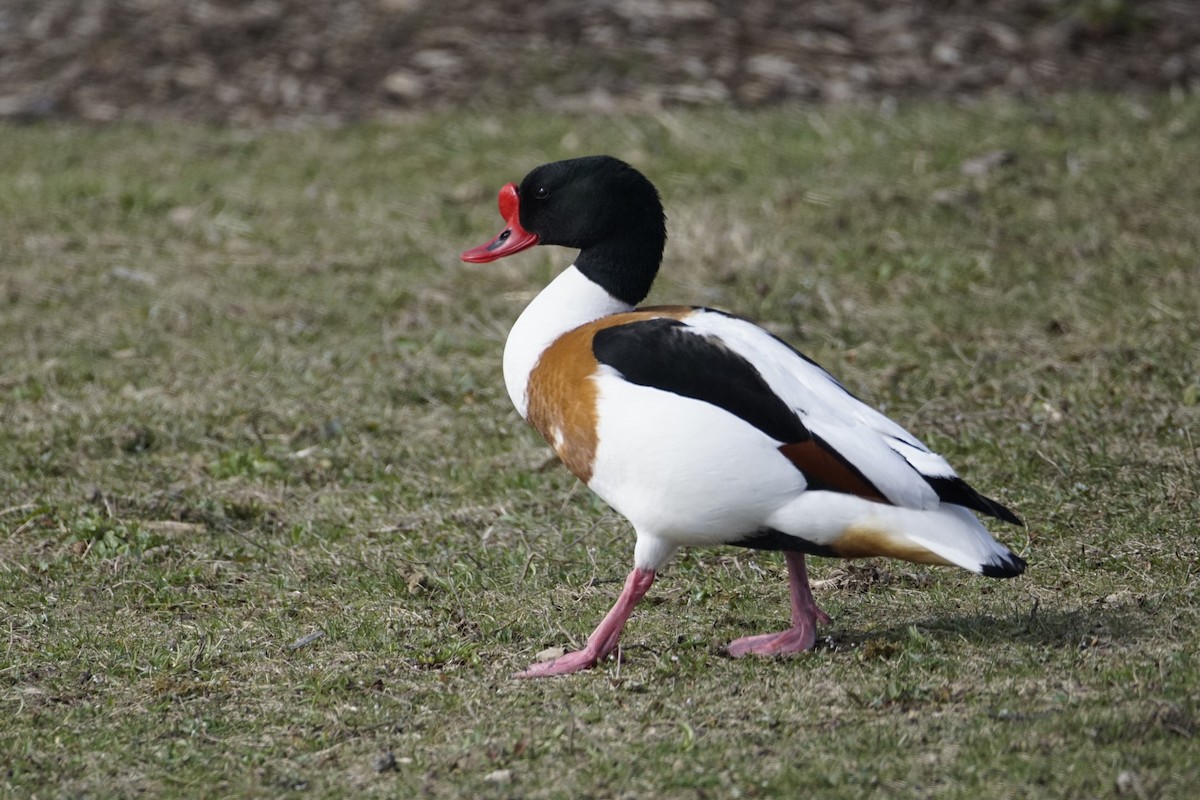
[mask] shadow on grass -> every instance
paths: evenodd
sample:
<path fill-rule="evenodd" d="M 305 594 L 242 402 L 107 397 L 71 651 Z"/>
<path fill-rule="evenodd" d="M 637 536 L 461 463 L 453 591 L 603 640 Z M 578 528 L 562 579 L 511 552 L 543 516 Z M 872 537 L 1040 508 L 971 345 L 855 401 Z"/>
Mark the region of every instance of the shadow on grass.
<path fill-rule="evenodd" d="M 929 617 L 900 622 L 893 626 L 869 631 L 841 630 L 835 640 L 837 645 L 861 646 L 870 643 L 896 643 L 912 641 L 915 631 L 925 638 L 946 639 L 958 637 L 977 645 L 1019 642 L 1038 646 L 1086 649 L 1116 642 L 1129 643 L 1157 637 L 1159 625 L 1153 608 L 1135 602 L 1109 606 L 1091 606 L 1065 610 L 1045 609 L 1034 606 L 1030 611 L 1004 616 L 985 614 Z"/>

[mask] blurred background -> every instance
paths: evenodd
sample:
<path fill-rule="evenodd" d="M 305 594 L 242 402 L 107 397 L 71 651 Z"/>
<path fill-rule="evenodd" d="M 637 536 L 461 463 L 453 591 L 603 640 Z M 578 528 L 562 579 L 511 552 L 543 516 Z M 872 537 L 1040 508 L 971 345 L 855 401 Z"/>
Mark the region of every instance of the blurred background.
<path fill-rule="evenodd" d="M 595 2 L 504 0 L 252 0 L 0 0 L 0 119 L 175 120 L 241 125 L 339 124 L 449 108 L 499 109 L 517 106 L 567 111 L 648 109 L 674 105 L 751 107 L 782 102 L 889 102 L 909 97 L 966 100 L 996 93 L 1035 95 L 1065 91 L 1193 91 L 1200 83 L 1200 0 L 936 0 L 908 3 L 879 0 L 599 0 Z"/>

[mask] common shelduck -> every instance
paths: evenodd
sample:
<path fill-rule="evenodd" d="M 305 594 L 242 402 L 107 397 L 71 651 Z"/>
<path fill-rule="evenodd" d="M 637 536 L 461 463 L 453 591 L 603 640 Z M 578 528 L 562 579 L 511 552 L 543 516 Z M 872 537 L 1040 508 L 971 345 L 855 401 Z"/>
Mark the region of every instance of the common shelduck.
<path fill-rule="evenodd" d="M 777 337 L 742 318 L 709 308 L 684 306 L 635 307 L 647 296 L 660 266 L 666 240 L 665 216 L 656 187 L 632 166 L 606 155 L 543 164 L 499 192 L 499 207 L 507 227 L 490 242 L 461 254 L 467 262 L 489 262 L 543 243 L 580 249 L 575 261 L 538 294 L 515 322 L 504 348 L 503 375 L 512 402 L 581 481 L 631 522 L 636 534 L 634 565 L 615 604 L 579 651 L 527 667 L 518 678 L 565 674 L 591 667 L 614 651 L 626 620 L 678 547 L 724 545 L 782 551 L 788 568 L 793 627 L 785 631 L 737 639 L 728 646 L 732 656 L 788 654 L 813 648 L 817 624 L 830 619 L 813 601 L 806 571 L 805 554 L 846 558 L 886 556 L 924 564 L 955 565 L 993 578 L 1021 575 L 1027 562 L 991 537 L 972 511 L 1021 525 L 1012 511 L 972 489 L 946 462 L 905 429 L 853 396 L 830 374 Z"/>

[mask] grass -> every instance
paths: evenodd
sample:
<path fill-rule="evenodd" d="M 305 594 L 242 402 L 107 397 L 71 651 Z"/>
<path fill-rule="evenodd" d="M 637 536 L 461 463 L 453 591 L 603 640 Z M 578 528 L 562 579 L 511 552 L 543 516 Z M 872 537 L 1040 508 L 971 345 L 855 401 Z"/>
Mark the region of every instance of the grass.
<path fill-rule="evenodd" d="M 764 797 L 780 796 L 1187 797 L 1200 777 L 1200 455 L 1200 102 L 1082 97 L 1036 106 L 996 102 L 965 110 L 915 106 L 888 117 L 861 111 L 678 113 L 622 118 L 444 115 L 398 127 L 259 133 L 172 127 L 6 127 L 0 149 L 0 626 L 0 792 L 11 796 Z M 673 239 L 653 300 L 713 304 L 761 319 L 946 454 L 972 483 L 1020 511 L 1030 527 L 996 532 L 1031 562 L 1027 576 L 1006 583 L 898 562 L 814 562 L 818 600 L 834 618 L 816 652 L 792 659 L 731 661 L 721 649 L 730 639 L 786 623 L 784 569 L 777 555 L 728 550 L 686 552 L 668 569 L 626 631 L 622 661 L 565 679 L 518 683 L 508 677 L 548 646 L 579 644 L 613 600 L 632 558 L 628 528 L 566 473 L 508 406 L 498 364 L 507 324 L 571 254 L 551 247 L 484 267 L 458 264 L 456 253 L 496 233 L 495 189 L 547 159 L 607 151 L 643 166 L 664 192 Z M 977 176 L 962 173 L 963 161 L 1004 149 L 1013 159 Z"/>

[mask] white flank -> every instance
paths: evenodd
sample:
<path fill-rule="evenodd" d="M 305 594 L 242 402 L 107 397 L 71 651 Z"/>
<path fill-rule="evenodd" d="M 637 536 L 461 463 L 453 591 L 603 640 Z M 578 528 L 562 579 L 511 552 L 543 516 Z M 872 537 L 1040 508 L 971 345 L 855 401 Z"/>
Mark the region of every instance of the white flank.
<path fill-rule="evenodd" d="M 634 562 L 641 568 L 655 569 L 661 564 L 648 562 L 668 557 L 675 547 L 723 544 L 760 529 L 769 515 L 805 490 L 804 476 L 778 451 L 778 443 L 741 419 L 711 404 L 627 382 L 609 367 L 602 367 L 597 382 L 599 393 L 598 445 L 589 487 L 633 524 L 639 540 Z"/>

